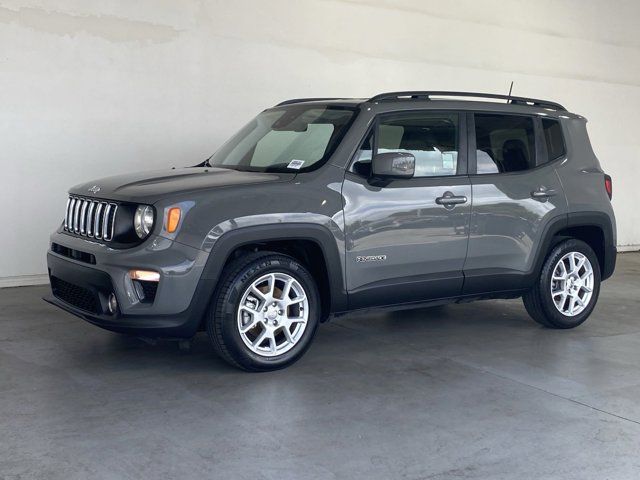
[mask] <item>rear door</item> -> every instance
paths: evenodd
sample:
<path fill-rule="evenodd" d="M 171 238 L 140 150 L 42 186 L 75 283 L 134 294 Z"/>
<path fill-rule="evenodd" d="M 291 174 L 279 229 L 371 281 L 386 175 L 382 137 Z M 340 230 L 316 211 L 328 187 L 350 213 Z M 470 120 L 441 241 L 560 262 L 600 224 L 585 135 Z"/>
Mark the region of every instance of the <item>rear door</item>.
<path fill-rule="evenodd" d="M 346 228 L 346 274 L 351 308 L 407 303 L 460 295 L 463 282 L 462 270 L 466 254 L 471 203 L 471 191 L 466 162 L 466 114 L 426 111 L 388 114 L 378 118 L 365 140 L 345 178 L 342 191 L 345 201 L 344 213 Z M 416 158 L 415 176 L 410 179 L 394 179 L 376 183 L 370 176 L 370 163 L 373 152 L 411 152 Z"/>
<path fill-rule="evenodd" d="M 473 196 L 468 254 L 464 266 L 465 282 L 463 294 L 484 293 L 501 290 L 514 290 L 526 287 L 531 280 L 537 249 L 541 244 L 546 227 L 556 220 L 566 217 L 567 207 L 561 184 L 555 170 L 555 162 L 549 162 L 541 118 L 536 116 L 493 113 L 474 113 L 467 116 L 470 133 L 469 142 L 469 165 Z"/>

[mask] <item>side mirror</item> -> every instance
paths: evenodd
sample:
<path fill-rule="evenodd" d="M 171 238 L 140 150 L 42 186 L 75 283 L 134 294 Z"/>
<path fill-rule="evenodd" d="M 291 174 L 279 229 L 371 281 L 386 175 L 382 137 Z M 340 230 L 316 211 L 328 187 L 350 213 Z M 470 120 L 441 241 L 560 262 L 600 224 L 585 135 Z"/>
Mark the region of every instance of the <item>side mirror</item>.
<path fill-rule="evenodd" d="M 415 158 L 413 154 L 400 152 L 389 152 L 375 155 L 372 159 L 372 174 L 374 177 L 401 178 L 407 179 L 412 178 L 415 172 Z"/>

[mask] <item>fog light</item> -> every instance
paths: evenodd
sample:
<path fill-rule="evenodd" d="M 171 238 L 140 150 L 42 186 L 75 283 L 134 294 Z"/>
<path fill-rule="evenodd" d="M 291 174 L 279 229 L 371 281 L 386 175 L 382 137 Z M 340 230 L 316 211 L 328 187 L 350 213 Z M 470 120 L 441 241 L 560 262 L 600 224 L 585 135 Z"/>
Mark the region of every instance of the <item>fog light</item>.
<path fill-rule="evenodd" d="M 108 303 L 108 307 L 109 313 L 113 315 L 114 314 L 116 313 L 118 309 L 118 305 L 116 297 L 114 293 L 109 294 Z"/>

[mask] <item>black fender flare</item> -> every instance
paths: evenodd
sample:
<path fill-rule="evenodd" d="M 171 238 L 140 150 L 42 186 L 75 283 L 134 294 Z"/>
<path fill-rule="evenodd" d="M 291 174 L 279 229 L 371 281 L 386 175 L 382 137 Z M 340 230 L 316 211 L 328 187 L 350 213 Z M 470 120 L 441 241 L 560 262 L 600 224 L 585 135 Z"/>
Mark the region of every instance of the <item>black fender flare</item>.
<path fill-rule="evenodd" d="M 543 240 L 538 247 L 536 254 L 533 270 L 530 273 L 531 279 L 528 283 L 533 283 L 538 277 L 548 253 L 554 247 L 557 242 L 558 237 L 556 237 L 562 230 L 575 227 L 597 227 L 602 231 L 604 240 L 603 251 L 604 256 L 601 274 L 601 279 L 605 280 L 612 275 L 615 268 L 617 251 L 614 239 L 613 226 L 610 218 L 605 212 L 589 211 L 584 212 L 574 212 L 564 215 L 556 217 L 549 222 L 545 230 Z"/>
<path fill-rule="evenodd" d="M 576 212 L 568 214 L 568 227 L 594 226 L 600 228 L 603 234 L 604 243 L 603 248 L 603 264 L 601 274 L 601 280 L 605 280 L 611 277 L 615 269 L 617 254 L 617 249 L 615 241 L 614 229 L 610 215 L 604 212 L 590 211 L 584 212 Z"/>
<path fill-rule="evenodd" d="M 237 248 L 254 243 L 283 240 L 306 240 L 314 242 L 322 251 L 328 276 L 330 292 L 330 313 L 347 310 L 348 300 L 344 278 L 341 258 L 336 239 L 329 229 L 321 225 L 301 223 L 261 225 L 243 227 L 226 232 L 217 239 L 208 257 L 201 279 L 209 283 L 218 281 L 224 267 L 231 255 Z"/>

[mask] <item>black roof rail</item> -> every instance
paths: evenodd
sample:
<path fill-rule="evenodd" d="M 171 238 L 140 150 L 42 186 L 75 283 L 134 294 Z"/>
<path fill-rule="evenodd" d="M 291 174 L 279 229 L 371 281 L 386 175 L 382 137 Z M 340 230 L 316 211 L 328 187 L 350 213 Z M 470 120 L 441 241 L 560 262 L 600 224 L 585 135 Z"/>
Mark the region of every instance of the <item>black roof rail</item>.
<path fill-rule="evenodd" d="M 339 98 L 296 98 L 298 99 L 294 99 L 286 100 L 277 104 L 276 106 L 280 106 L 298 103 L 314 101 L 322 101 L 335 100 L 339 100 Z"/>
<path fill-rule="evenodd" d="M 459 97 L 482 98 L 498 99 L 507 100 L 507 103 L 522 105 L 527 105 L 558 110 L 566 111 L 566 108 L 559 104 L 554 102 L 538 99 L 496 94 L 489 94 L 472 92 L 434 91 L 401 91 L 393 92 L 383 93 L 370 98 L 368 102 L 376 102 L 403 99 L 409 99 L 432 100 L 432 97 Z"/>

